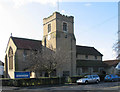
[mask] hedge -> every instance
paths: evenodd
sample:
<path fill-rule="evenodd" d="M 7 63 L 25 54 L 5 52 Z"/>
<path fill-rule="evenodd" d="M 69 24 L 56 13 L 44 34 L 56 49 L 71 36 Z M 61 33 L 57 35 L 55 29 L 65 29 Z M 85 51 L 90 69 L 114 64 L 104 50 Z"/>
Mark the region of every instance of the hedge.
<path fill-rule="evenodd" d="M 63 84 L 65 83 L 65 78 L 63 77 L 61 78 L 37 78 L 23 79 L 2 79 L 2 85 L 5 86 L 33 86 L 46 85 L 50 85 Z"/>
<path fill-rule="evenodd" d="M 58 78 L 60 77 L 48 78 L 50 77 L 37 78 L 23 79 L 4 79 L 3 77 L 2 81 L 2 85 L 5 86 L 33 86 L 48 85 L 55 85 L 59 84 L 72 83 L 76 83 L 77 80 L 83 77 L 83 75 L 79 76 L 69 77 L 64 77 Z M 101 81 L 103 81 L 105 76 L 106 75 L 99 75 Z"/>

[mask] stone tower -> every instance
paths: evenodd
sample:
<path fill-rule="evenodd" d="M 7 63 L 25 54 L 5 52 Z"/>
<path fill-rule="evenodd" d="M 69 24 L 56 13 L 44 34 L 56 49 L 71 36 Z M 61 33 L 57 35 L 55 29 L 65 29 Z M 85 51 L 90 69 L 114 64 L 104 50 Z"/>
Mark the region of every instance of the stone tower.
<path fill-rule="evenodd" d="M 68 55 L 69 59 L 69 60 L 66 61 L 67 63 L 64 62 L 64 63 L 61 69 L 57 69 L 57 76 L 71 76 L 76 75 L 76 40 L 74 34 L 74 17 L 72 16 L 66 16 L 61 14 L 57 12 L 54 12 L 52 15 L 47 18 L 44 18 L 43 21 L 43 36 L 42 45 L 48 48 L 51 46 L 52 46 L 53 50 L 55 50 L 60 49 L 60 50 L 65 52 L 65 55 Z"/>

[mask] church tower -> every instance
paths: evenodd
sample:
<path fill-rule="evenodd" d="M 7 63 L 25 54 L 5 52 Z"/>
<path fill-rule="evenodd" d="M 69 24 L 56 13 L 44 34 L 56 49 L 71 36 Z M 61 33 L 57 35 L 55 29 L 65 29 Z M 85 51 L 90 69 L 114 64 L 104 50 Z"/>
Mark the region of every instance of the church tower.
<path fill-rule="evenodd" d="M 44 18 L 43 21 L 43 36 L 42 45 L 48 48 L 50 48 L 51 45 L 54 51 L 55 50 L 60 49 L 60 50 L 65 52 L 65 55 L 68 55 L 69 59 L 65 65 L 64 63 L 62 68 L 57 70 L 57 75 L 62 76 L 72 76 L 76 75 L 76 40 L 74 34 L 74 17 L 72 16 L 66 16 L 61 14 L 57 12 L 54 12 L 52 15 L 47 18 Z"/>

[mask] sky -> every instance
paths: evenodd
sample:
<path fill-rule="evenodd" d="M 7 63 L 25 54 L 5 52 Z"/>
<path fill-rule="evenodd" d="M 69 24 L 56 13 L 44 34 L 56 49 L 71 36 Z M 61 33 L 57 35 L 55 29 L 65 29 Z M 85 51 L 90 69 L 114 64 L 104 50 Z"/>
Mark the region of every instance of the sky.
<path fill-rule="evenodd" d="M 116 58 L 116 54 L 114 50 L 113 49 L 114 44 L 117 42 L 118 37 L 117 33 L 118 29 L 118 4 L 117 0 L 103 0 L 103 2 L 96 0 L 85 0 L 82 2 L 83 0 L 56 0 L 0 0 L 0 58 L 4 63 L 5 52 L 9 38 L 12 32 L 12 36 L 17 37 L 27 38 L 31 39 L 42 40 L 43 34 L 43 18 L 50 16 L 53 12 L 58 11 L 62 14 L 70 16 L 74 16 L 74 31 L 76 39 L 76 44 L 78 45 L 95 47 L 97 50 L 103 54 L 103 60 L 109 60 L 114 59 Z"/>

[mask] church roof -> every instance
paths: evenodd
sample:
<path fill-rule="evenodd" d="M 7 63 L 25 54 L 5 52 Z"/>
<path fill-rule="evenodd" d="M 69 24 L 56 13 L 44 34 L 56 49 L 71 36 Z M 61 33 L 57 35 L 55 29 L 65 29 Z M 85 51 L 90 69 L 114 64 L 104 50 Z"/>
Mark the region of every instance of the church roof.
<path fill-rule="evenodd" d="M 116 66 L 120 61 L 120 60 L 105 60 L 107 61 L 102 61 L 105 63 L 109 65 L 110 66 Z"/>
<path fill-rule="evenodd" d="M 29 49 L 36 50 L 41 49 L 42 45 L 42 42 L 40 40 L 36 40 L 24 38 L 12 37 L 11 38 L 15 44 L 18 49 Z"/>
<path fill-rule="evenodd" d="M 84 46 L 76 45 L 76 54 L 87 55 L 92 55 L 99 56 L 103 56 L 100 52 L 93 47 Z"/>

